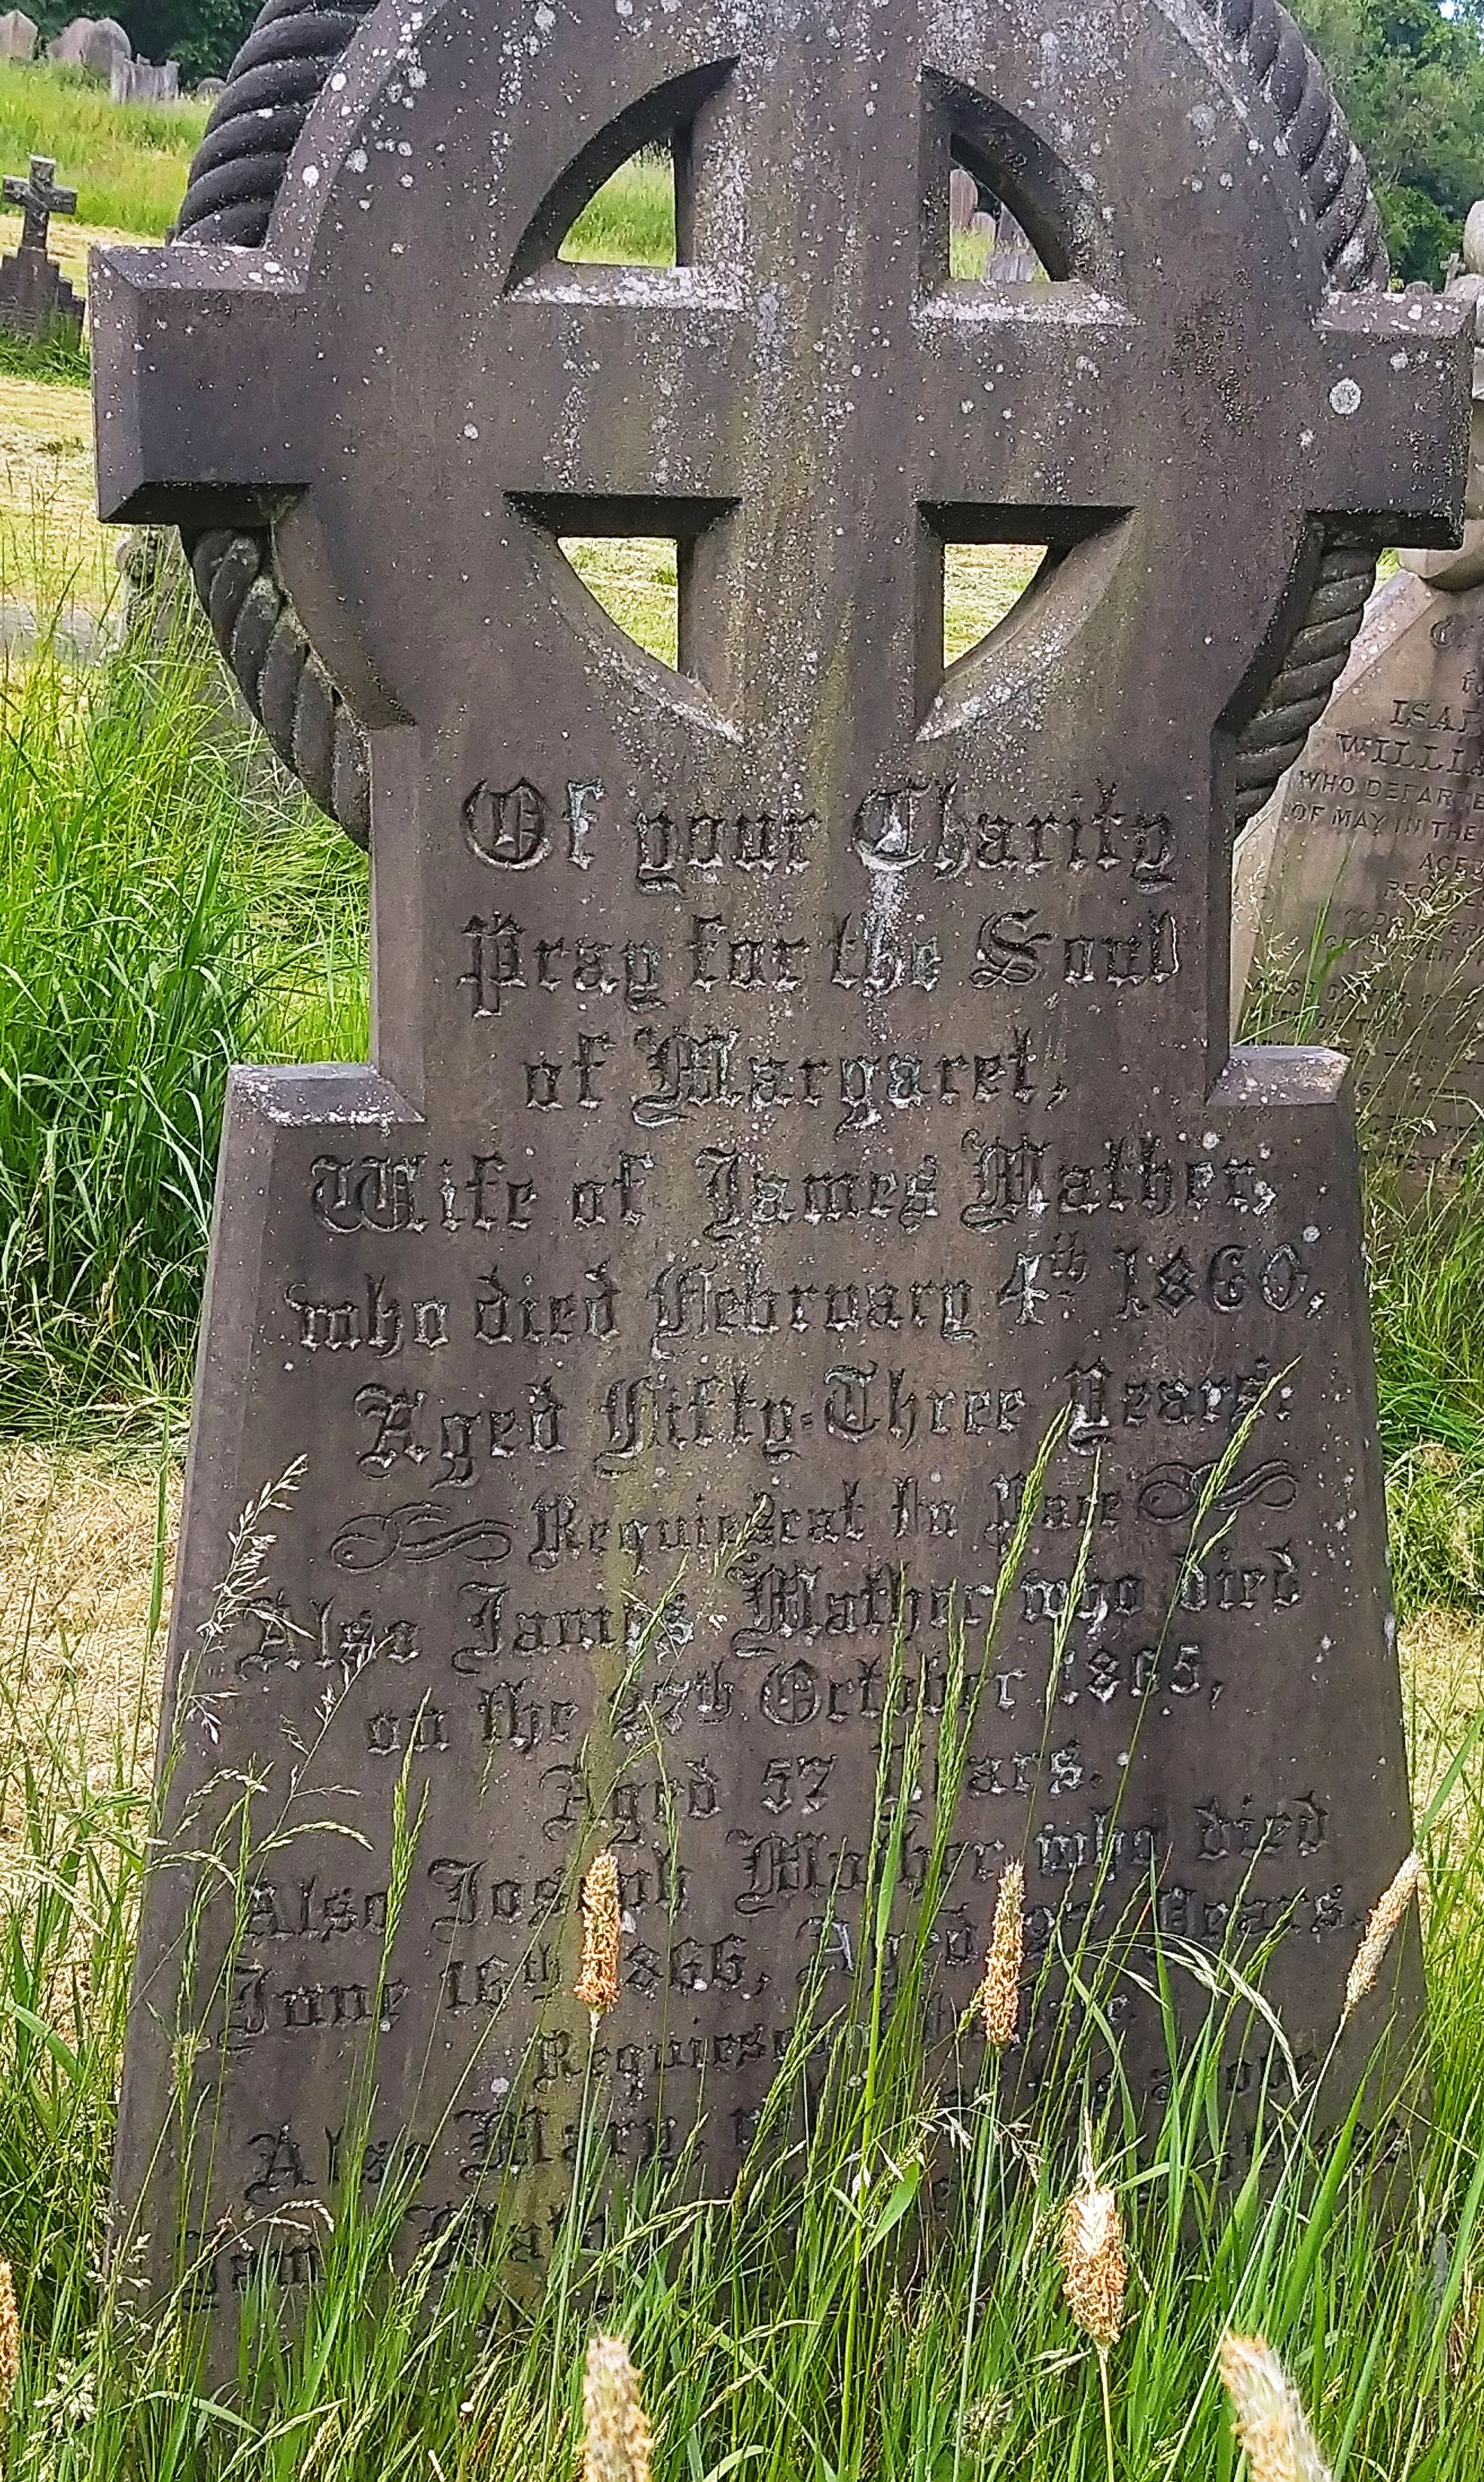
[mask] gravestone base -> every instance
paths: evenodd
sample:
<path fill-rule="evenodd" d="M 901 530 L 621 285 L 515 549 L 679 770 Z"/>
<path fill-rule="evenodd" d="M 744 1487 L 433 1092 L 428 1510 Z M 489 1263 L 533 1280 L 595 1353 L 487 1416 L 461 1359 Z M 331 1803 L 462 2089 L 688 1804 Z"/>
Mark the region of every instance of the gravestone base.
<path fill-rule="evenodd" d="M 55 335 L 65 336 L 75 348 L 80 345 L 85 304 L 57 263 L 39 251 L 22 249 L 0 259 L 0 329 L 16 335 L 42 341 Z"/>

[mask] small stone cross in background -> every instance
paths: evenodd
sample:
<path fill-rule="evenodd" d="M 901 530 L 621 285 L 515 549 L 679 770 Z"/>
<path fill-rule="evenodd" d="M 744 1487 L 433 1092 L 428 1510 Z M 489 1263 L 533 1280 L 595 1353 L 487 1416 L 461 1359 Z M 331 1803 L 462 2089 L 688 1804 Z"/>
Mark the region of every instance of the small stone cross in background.
<path fill-rule="evenodd" d="M 9 174 L 2 183 L 5 203 L 24 211 L 23 228 L 17 250 L 0 261 L 0 330 L 28 338 L 69 337 L 74 349 L 80 345 L 85 306 L 56 261 L 47 254 L 49 220 L 53 214 L 75 215 L 78 202 L 77 192 L 55 185 L 55 159 L 32 156 L 29 178 Z"/>
<path fill-rule="evenodd" d="M 28 180 L 16 175 L 4 176 L 3 189 L 4 200 L 24 210 L 24 224 L 19 248 L 44 252 L 47 249 L 50 215 L 75 216 L 78 202 L 77 191 L 55 186 L 55 159 L 32 155 Z"/>

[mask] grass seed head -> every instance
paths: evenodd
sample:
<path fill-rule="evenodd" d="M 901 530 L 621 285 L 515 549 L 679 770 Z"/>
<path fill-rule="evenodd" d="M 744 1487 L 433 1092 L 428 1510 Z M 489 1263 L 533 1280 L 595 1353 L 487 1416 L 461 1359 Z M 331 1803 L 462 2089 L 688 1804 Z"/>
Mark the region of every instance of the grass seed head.
<path fill-rule="evenodd" d="M 611 1849 L 598 1854 L 589 1867 L 582 1886 L 583 1939 L 581 1967 L 573 1995 L 589 2010 L 595 2029 L 599 2019 L 618 2006 L 621 1930 L 618 1862 Z"/>
<path fill-rule="evenodd" d="M 0 2258 L 0 2418 L 9 2407 L 13 2398 L 19 2371 L 20 2337 L 16 2296 L 12 2263 Z"/>
<path fill-rule="evenodd" d="M 1089 2150 L 1085 2159 L 1081 2184 L 1068 2201 L 1063 2217 L 1060 2256 L 1066 2300 L 1075 2321 L 1102 2353 L 1115 2345 L 1123 2329 L 1127 2275 L 1121 2212 L 1113 2189 L 1098 2181 Z"/>
<path fill-rule="evenodd" d="M 1341 2020 L 1342 2026 L 1376 1984 L 1383 1963 L 1415 1894 L 1421 1888 L 1424 1868 L 1418 1853 L 1411 1851 L 1370 1914 L 1363 1940 L 1348 1975 Z"/>
<path fill-rule="evenodd" d="M 982 2020 L 987 2044 L 1000 2049 L 1014 2041 L 1018 2027 L 1020 1997 L 1019 1988 L 1024 1950 L 1024 1871 L 1019 1860 L 1006 1864 L 1000 1880 L 984 1976 L 972 2004 Z"/>
<path fill-rule="evenodd" d="M 1222 2378 L 1233 2405 L 1235 2437 L 1248 2455 L 1251 2482 L 1333 2482 L 1319 2451 L 1298 2396 L 1276 2355 L 1261 2337 L 1247 2337 L 1229 2332 L 1222 2339 L 1219 2356 Z"/>
<path fill-rule="evenodd" d="M 638 2378 L 624 2342 L 617 2337 L 601 2336 L 593 2337 L 588 2348 L 583 2394 L 584 2425 L 582 2482 L 651 2482 L 651 2435 L 640 2397 Z"/>

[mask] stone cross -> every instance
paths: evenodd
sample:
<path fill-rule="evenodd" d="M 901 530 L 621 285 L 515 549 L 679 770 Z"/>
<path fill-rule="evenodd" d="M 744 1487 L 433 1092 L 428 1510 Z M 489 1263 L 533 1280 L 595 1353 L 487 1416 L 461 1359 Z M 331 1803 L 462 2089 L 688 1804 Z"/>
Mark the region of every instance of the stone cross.
<path fill-rule="evenodd" d="M 372 2169 L 414 2180 L 409 2234 L 471 2230 L 512 2166 L 527 2182 L 517 2251 L 547 2255 L 591 2041 L 576 1977 L 575 1878 L 611 1843 L 624 1906 L 622 1998 L 592 2053 L 620 2168 L 676 2150 L 698 2116 L 716 2175 L 747 2147 L 811 1961 L 845 1993 L 871 1906 L 871 1797 L 894 1670 L 934 1733 L 967 1644 L 970 1748 L 935 1941 L 938 2024 L 949 2029 L 972 1994 L 1001 1869 L 1025 1859 L 1033 1953 L 1136 1919 L 1209 1947 L 1285 1935 L 1268 1984 L 1297 2049 L 1328 2044 L 1363 1918 L 1410 1839 L 1344 1066 L 1325 1052 L 1229 1054 L 1225 1027 L 1233 733 L 1260 698 L 1312 583 L 1322 513 L 1445 541 L 1460 488 L 1458 319 L 1442 304 L 1328 294 L 1296 148 L 1204 20 L 1153 4 L 936 0 L 717 0 L 670 12 L 377 13 L 295 147 L 264 249 L 111 250 L 93 262 L 100 507 L 114 520 L 273 526 L 279 575 L 373 744 L 374 1066 L 239 1073 L 228 1109 L 172 1648 L 165 1866 L 147 1893 L 117 2172 L 120 2216 L 224 2308 L 264 2261 L 305 2284 L 373 2057 Z M 658 270 L 562 262 L 571 218 L 633 148 L 677 139 L 680 263 Z M 560 538 L 668 534 L 679 547 L 678 669 L 642 653 L 578 583 Z M 944 544 L 1045 541 L 1040 581 L 1000 630 L 944 671 Z M 1015 212 L 1050 279 L 1032 287 L 949 278 L 948 172 L 958 159 Z M 988 1634 L 1013 1522 L 1047 1434 L 1053 1458 L 1008 1605 Z M 925 1871 L 931 1768 L 903 1785 L 906 1891 Z M 235 1905 L 188 1859 L 211 1841 L 247 1856 Z M 1131 2016 L 1129 2073 L 1153 2086 L 1163 2053 Z M 416 1838 L 399 1897 L 392 1831 L 399 1783 Z"/>
<path fill-rule="evenodd" d="M 19 249 L 46 252 L 50 215 L 75 216 L 77 208 L 77 191 L 55 185 L 55 160 L 34 155 L 30 159 L 29 180 L 13 174 L 5 176 L 2 190 L 7 202 L 25 211 Z"/>

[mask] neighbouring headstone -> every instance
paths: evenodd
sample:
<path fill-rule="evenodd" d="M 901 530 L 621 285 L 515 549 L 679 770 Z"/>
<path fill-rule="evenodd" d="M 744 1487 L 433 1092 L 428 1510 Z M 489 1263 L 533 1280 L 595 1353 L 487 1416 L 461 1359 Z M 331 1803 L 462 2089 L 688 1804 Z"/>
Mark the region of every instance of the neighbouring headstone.
<path fill-rule="evenodd" d="M 105 83 L 110 81 L 115 60 L 132 58 L 132 44 L 125 29 L 116 20 L 82 17 L 74 18 L 47 47 L 48 57 L 62 64 L 79 66 Z"/>
<path fill-rule="evenodd" d="M 175 100 L 179 92 L 178 64 L 172 61 L 158 66 L 138 58 L 131 59 L 121 55 L 115 57 L 110 73 L 110 98 L 116 103 L 154 103 Z"/>
<path fill-rule="evenodd" d="M 1043 273 L 1034 246 L 1010 209 L 1002 208 L 995 225 L 994 249 L 987 273 L 994 280 L 1030 282 Z"/>
<path fill-rule="evenodd" d="M 214 99 L 224 92 L 225 83 L 224 78 L 209 76 L 199 81 L 194 91 L 197 97 L 201 98 Z"/>
<path fill-rule="evenodd" d="M 50 217 L 55 214 L 69 216 L 76 214 L 77 192 L 55 185 L 55 160 L 33 155 L 28 178 L 8 174 L 2 183 L 5 204 L 23 210 L 22 233 L 16 251 L 0 258 L 0 329 L 24 337 L 42 338 L 61 332 L 76 344 L 80 341 L 85 304 L 47 251 Z"/>
<path fill-rule="evenodd" d="M 981 202 L 979 184 L 971 174 L 960 166 L 953 166 L 949 178 L 950 228 L 952 232 L 972 234 L 992 244 L 994 232 L 994 219 L 984 208 Z"/>
<path fill-rule="evenodd" d="M 1461 490 L 1459 310 L 1326 288 L 1369 251 L 1365 177 L 1294 36 L 1269 92 L 1204 23 L 1145 0 L 1092 0 L 1063 46 L 1057 1 L 849 0 L 826 16 L 784 0 L 684 0 L 674 12 L 378 14 L 289 157 L 267 245 L 100 252 L 93 276 L 101 507 L 111 519 L 274 528 L 278 577 L 373 742 L 375 1067 L 239 1072 L 225 1136 L 164 1736 L 164 1861 L 147 1887 L 116 2173 L 120 2240 L 163 2282 L 183 2252 L 225 2312 L 259 2267 L 308 2283 L 360 2098 L 373 2094 L 366 2178 L 416 2176 L 413 2237 L 477 2213 L 514 2168 L 527 2184 L 517 2253 L 547 2256 L 589 2056 L 576 1975 L 575 1875 L 599 1844 L 621 1859 L 623 1994 L 593 2055 L 621 2168 L 704 2124 L 701 2157 L 722 2176 L 753 2131 L 812 1955 L 843 1992 L 866 1893 L 875 1758 L 895 1643 L 932 1728 L 960 1623 L 981 1696 L 935 1956 L 945 2030 L 973 1992 L 1000 1869 L 1025 1857 L 1034 1950 L 1153 1903 L 1172 1938 L 1280 1941 L 1267 1986 L 1300 2055 L 1328 2045 L 1365 1914 L 1411 1838 L 1344 1064 L 1324 1051 L 1226 1054 L 1232 715 L 1259 694 L 1279 612 L 1296 628 L 1318 514 L 1444 541 Z M 677 126 L 686 265 L 579 269 L 557 254 L 586 187 Z M 670 534 L 683 550 L 678 673 L 637 650 L 577 582 L 560 537 Z M 942 543 L 999 535 L 1062 550 L 1013 628 L 943 673 Z M 960 148 L 1033 234 L 1051 281 L 1014 293 L 949 282 L 948 163 Z M 1024 1477 L 1064 1423 L 1003 1630 L 984 1636 Z M 909 1785 L 908 1886 L 923 1869 L 928 1770 Z M 1153 2089 L 1167 2064 L 1134 2013 L 1128 2073 Z M 1301 158 L 1323 179 L 1346 188 L 1322 231 Z"/>
<path fill-rule="evenodd" d="M 1233 895 L 1233 1022 L 1238 1022 L 1256 962 L 1273 1000 L 1289 1011 L 1323 979 L 1318 1017 L 1356 1056 L 1361 1088 L 1380 1149 L 1410 1177 L 1455 1175 L 1484 1128 L 1484 352 L 1476 349 L 1470 472 L 1462 547 L 1403 554 L 1403 568 L 1375 593 L 1332 702 L 1271 801 L 1245 831 L 1237 848 Z M 1463 271 L 1447 290 L 1476 323 L 1484 275 L 1484 213 L 1477 205 L 1468 221 Z"/>
<path fill-rule="evenodd" d="M 37 23 L 17 9 L 0 14 L 0 58 L 27 62 L 33 58 L 39 31 Z"/>
<path fill-rule="evenodd" d="M 81 65 L 84 41 L 94 21 L 87 18 L 77 18 L 70 21 L 47 45 L 47 57 L 62 65 L 75 66 Z"/>

